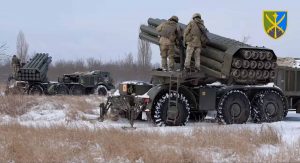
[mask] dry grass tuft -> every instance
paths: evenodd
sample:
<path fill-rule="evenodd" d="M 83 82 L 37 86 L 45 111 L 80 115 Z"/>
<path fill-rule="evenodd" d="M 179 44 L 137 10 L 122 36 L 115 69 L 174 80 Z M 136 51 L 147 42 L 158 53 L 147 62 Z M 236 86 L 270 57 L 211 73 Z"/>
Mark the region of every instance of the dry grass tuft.
<path fill-rule="evenodd" d="M 55 126 L 48 128 L 39 128 L 23 127 L 17 124 L 0 125 L 0 151 L 1 155 L 0 162 L 7 162 L 11 161 L 20 162 L 106 162 L 110 161 L 119 162 L 124 162 L 128 161 L 133 162 L 137 161 L 152 162 L 214 162 L 225 161 L 230 162 L 255 160 L 260 162 L 274 160 L 280 155 L 283 157 L 284 153 L 294 149 L 294 147 L 286 150 L 280 150 L 281 153 L 276 153 L 267 157 L 260 155 L 257 151 L 263 144 L 270 145 L 276 145 L 280 147 L 282 143 L 280 137 L 275 141 L 265 140 L 266 135 L 274 136 L 279 134 L 273 129 L 262 129 L 262 133 L 253 131 L 246 129 L 233 129 L 229 130 L 227 126 L 214 127 L 210 128 L 196 128 L 189 134 L 169 132 L 163 134 L 159 132 L 151 131 L 139 131 L 141 130 L 127 131 L 113 128 L 107 129 L 104 128 L 95 130 L 80 128 L 72 129 L 60 126 Z M 299 145 L 297 145 L 293 155 L 284 158 L 283 161 L 290 160 L 297 160 L 296 157 L 299 157 Z"/>
<path fill-rule="evenodd" d="M 6 87 L 7 86 L 3 83 L 0 83 L 0 92 L 4 92 Z"/>
<path fill-rule="evenodd" d="M 4 114 L 9 115 L 14 117 L 17 116 L 25 114 L 29 109 L 31 107 L 37 104 L 33 99 L 33 98 L 28 96 L 24 96 L 20 95 L 21 96 L 0 96 L 0 114 Z"/>
<path fill-rule="evenodd" d="M 265 144 L 276 145 L 281 143 L 282 142 L 282 138 L 278 131 L 270 126 L 268 125 L 262 125 L 261 128 L 260 132 L 260 136 L 257 143 L 260 144 Z"/>
<path fill-rule="evenodd" d="M 76 115 L 79 115 L 79 113 L 84 113 L 93 114 L 95 109 L 97 109 L 99 104 L 101 100 L 96 95 L 95 97 L 91 96 L 87 97 L 87 96 L 78 97 L 72 96 L 37 96 L 9 95 L 7 96 L 0 96 L 0 114 L 3 114 L 13 116 L 13 117 L 22 115 L 26 113 L 32 109 L 45 109 L 44 104 L 48 104 L 52 105 L 52 109 L 60 110 L 63 109 L 68 109 L 69 114 L 68 112 L 69 118 L 76 120 Z M 91 101 L 86 101 L 89 100 Z"/>

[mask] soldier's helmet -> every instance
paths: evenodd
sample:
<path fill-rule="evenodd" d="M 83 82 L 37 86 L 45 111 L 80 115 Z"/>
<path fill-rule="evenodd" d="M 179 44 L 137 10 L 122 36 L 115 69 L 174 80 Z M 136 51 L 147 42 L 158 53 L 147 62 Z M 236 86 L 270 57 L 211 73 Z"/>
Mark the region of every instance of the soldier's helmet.
<path fill-rule="evenodd" d="M 177 16 L 173 16 L 168 20 L 173 21 L 174 21 L 178 23 L 179 20 Z"/>
<path fill-rule="evenodd" d="M 201 15 L 198 13 L 196 13 L 193 15 L 193 19 L 198 18 L 200 18 L 201 20 Z"/>
<path fill-rule="evenodd" d="M 17 55 L 13 55 L 14 59 L 16 56 Z"/>

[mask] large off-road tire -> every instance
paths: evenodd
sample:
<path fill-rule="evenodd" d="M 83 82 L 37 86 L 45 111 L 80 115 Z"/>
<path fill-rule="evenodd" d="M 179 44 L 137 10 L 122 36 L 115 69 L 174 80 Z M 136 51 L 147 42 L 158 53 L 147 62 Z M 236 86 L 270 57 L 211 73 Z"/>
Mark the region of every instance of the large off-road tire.
<path fill-rule="evenodd" d="M 181 93 L 174 93 L 168 94 L 170 93 L 166 93 L 162 95 L 161 95 L 158 100 L 154 106 L 154 112 L 153 119 L 154 123 L 158 126 L 180 126 L 185 125 L 188 121 L 190 113 L 190 107 L 189 102 L 185 95 Z M 176 107 L 176 97 L 178 97 L 178 101 L 177 108 Z M 170 109 L 169 106 L 169 98 L 170 100 Z"/>
<path fill-rule="evenodd" d="M 70 94 L 75 96 L 79 96 L 84 95 L 85 91 L 84 92 L 84 87 L 80 85 L 73 85 L 70 89 Z"/>
<path fill-rule="evenodd" d="M 43 88 L 39 85 L 33 85 L 29 88 L 28 93 L 30 95 L 36 95 L 40 96 L 43 95 Z"/>
<path fill-rule="evenodd" d="M 58 85 L 57 86 L 56 95 L 68 95 L 69 93 L 69 88 L 64 84 L 60 84 Z"/>
<path fill-rule="evenodd" d="M 237 90 L 231 90 L 223 95 L 220 100 L 217 107 L 217 119 L 220 124 L 241 124 L 246 123 L 249 118 L 250 114 L 250 102 L 247 96 L 244 92 Z"/>
<path fill-rule="evenodd" d="M 283 118 L 286 118 L 288 114 L 288 109 L 289 108 L 285 107 L 283 115 Z M 298 107 L 299 107 L 299 106 L 298 105 Z"/>
<path fill-rule="evenodd" d="M 284 112 L 286 108 L 285 100 L 283 96 L 278 92 L 273 90 L 269 90 L 267 91 L 263 91 L 256 94 L 253 99 L 251 103 L 252 109 L 251 115 L 252 119 L 255 123 L 266 122 L 273 122 L 280 121 L 282 120 L 284 116 Z"/>
<path fill-rule="evenodd" d="M 108 88 L 107 90 L 106 86 L 102 85 L 99 85 L 95 88 L 94 93 L 95 95 L 104 96 L 106 96 L 108 93 Z"/>

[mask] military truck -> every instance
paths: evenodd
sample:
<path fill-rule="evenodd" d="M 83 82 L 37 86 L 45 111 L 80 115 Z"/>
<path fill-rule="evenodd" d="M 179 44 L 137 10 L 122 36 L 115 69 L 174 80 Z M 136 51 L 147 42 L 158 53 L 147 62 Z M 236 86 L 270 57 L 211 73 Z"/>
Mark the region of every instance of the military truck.
<path fill-rule="evenodd" d="M 279 66 L 276 72 L 276 80 L 274 81 L 277 86 L 283 91 L 288 103 L 288 108 L 293 111 L 296 111 L 296 113 L 300 113 L 300 64 L 294 67 L 283 66 Z M 286 115 L 287 111 L 285 114 Z"/>
<path fill-rule="evenodd" d="M 41 94 L 50 95 L 82 95 L 95 94 L 105 96 L 109 90 L 114 89 L 113 81 L 111 77 L 109 72 L 98 71 L 100 70 L 85 73 L 81 73 L 65 74 L 62 78 L 58 78 L 58 82 L 50 82 L 47 77 L 48 67 L 52 60 L 48 54 L 44 53 L 36 53 L 30 61 L 20 68 L 14 77 L 13 75 L 9 77 L 7 85 L 7 91 L 13 94 L 17 91 L 19 93 L 33 95 L 43 95 Z"/>
<path fill-rule="evenodd" d="M 274 81 L 276 77 L 277 58 L 273 50 L 263 47 L 252 46 L 238 41 L 207 32 L 209 40 L 207 47 L 202 50 L 201 57 L 201 72 L 190 72 L 182 71 L 185 51 L 183 44 L 177 47 L 175 58 L 176 66 L 179 71 L 167 72 L 154 70 L 151 74 L 152 78 L 151 83 L 145 84 L 125 82 L 119 86 L 119 95 L 109 97 L 106 103 L 100 104 L 100 119 L 102 119 L 109 109 L 125 111 L 131 122 L 138 117 L 141 113 L 145 113 L 158 126 L 162 126 L 166 125 L 175 126 L 185 125 L 188 121 L 190 117 L 195 117 L 200 120 L 203 120 L 209 111 L 215 112 L 217 122 L 224 124 L 239 124 L 246 123 L 250 118 L 255 122 L 270 122 L 281 121 L 288 110 L 288 103 L 282 90 L 273 84 L 267 84 Z M 142 24 L 141 29 L 140 38 L 155 44 L 159 45 L 158 40 L 159 36 L 155 29 L 158 25 L 167 20 L 149 18 L 147 26 Z M 181 28 L 183 29 L 187 26 L 179 23 Z"/>
<path fill-rule="evenodd" d="M 83 73 L 79 73 L 79 72 L 71 74 L 67 74 L 63 75 L 63 77 L 58 78 L 58 83 L 53 84 L 49 87 L 48 91 L 50 94 L 61 95 L 83 95 L 94 94 L 104 96 L 106 96 L 108 92 L 112 89 L 114 89 L 113 80 L 111 77 L 109 72 L 107 72 L 96 70 L 98 71 L 94 71 Z"/>

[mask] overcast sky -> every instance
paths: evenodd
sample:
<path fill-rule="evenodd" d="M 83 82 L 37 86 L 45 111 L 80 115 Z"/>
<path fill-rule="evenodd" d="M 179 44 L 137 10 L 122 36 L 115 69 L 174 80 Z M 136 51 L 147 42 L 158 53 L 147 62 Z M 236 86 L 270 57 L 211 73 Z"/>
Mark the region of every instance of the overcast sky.
<path fill-rule="evenodd" d="M 75 59 L 93 57 L 100 58 L 104 61 L 114 60 L 124 56 L 127 53 L 132 52 L 135 56 L 137 52 L 138 33 L 140 24 L 145 24 L 149 17 L 160 18 L 168 18 L 173 15 L 177 15 L 182 23 L 188 23 L 193 13 L 197 12 L 201 13 L 206 25 L 210 32 L 214 33 L 242 41 L 243 36 L 251 36 L 248 42 L 252 45 L 263 46 L 273 49 L 278 56 L 285 56 L 300 57 L 299 35 L 300 33 L 300 2 L 296 0 L 247 0 L 148 0 L 88 0 L 84 1 L 80 0 L 1 0 L 0 11 L 0 43 L 7 43 L 8 49 L 5 51 L 10 54 L 16 53 L 16 40 L 19 30 L 23 31 L 29 44 L 29 53 L 38 52 L 45 52 L 50 53 L 54 60 L 65 59 Z M 270 38 L 264 31 L 262 20 L 262 14 L 263 10 L 288 10 L 288 26 L 285 35 L 277 40 Z M 153 63 L 160 62 L 159 52 L 157 46 L 153 46 Z"/>

